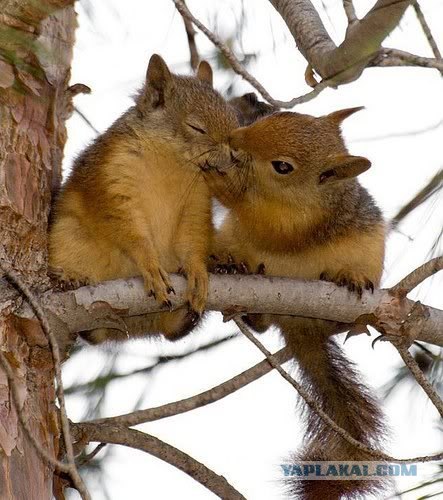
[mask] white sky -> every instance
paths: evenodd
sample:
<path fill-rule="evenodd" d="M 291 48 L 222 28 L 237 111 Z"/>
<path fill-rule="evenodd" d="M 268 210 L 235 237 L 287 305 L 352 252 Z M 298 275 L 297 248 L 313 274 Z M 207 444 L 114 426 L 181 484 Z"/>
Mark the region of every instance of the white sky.
<path fill-rule="evenodd" d="M 368 140 L 375 137 L 425 129 L 443 120 L 443 79 L 436 70 L 411 68 L 393 69 L 368 69 L 358 81 L 335 90 L 328 89 L 310 103 L 297 107 L 296 111 L 318 115 L 349 106 L 365 105 L 367 109 L 345 122 L 344 131 L 351 153 L 368 156 L 374 166 L 360 178 L 389 218 L 443 166 L 442 149 L 443 125 L 428 132 L 381 140 Z M 273 373 L 219 402 L 183 415 L 148 424 L 141 428 L 176 446 L 224 476 L 250 500 L 279 499 L 279 465 L 302 438 L 295 410 L 296 397 L 292 387 Z M 92 95 L 76 97 L 76 104 L 100 131 L 105 130 L 131 103 L 130 96 L 143 80 L 150 54 L 159 52 L 176 72 L 188 72 L 188 48 L 181 19 L 170 0 L 137 0 L 94 2 L 87 0 L 94 7 L 90 18 L 78 3 L 79 20 L 71 83 L 85 83 L 93 89 Z M 143 393 L 142 407 L 155 406 L 195 394 L 227 379 L 259 361 L 261 357 L 247 340 L 238 338 L 209 353 L 199 354 L 156 370 L 153 375 L 135 377 L 112 384 L 106 408 L 107 416 L 130 411 Z M 259 55 L 249 69 L 276 99 L 289 99 L 308 91 L 303 76 L 306 65 L 283 22 L 267 0 L 246 0 L 247 24 L 243 38 L 243 49 Z M 216 498 L 210 492 L 180 472 L 154 458 L 131 449 L 114 448 L 113 457 L 108 463 L 106 481 L 112 500 L 153 498 L 163 500 L 179 498 L 205 499 Z M 389 452 L 396 456 L 416 456 L 435 452 L 443 447 L 442 435 L 436 429 L 437 413 L 422 393 L 404 388 L 388 401 L 386 409 L 393 432 Z M 443 202 L 441 195 L 407 220 L 389 240 L 384 284 L 390 285 L 428 258 L 431 245 L 443 225 Z M 123 352 L 117 366 L 124 372 L 149 364 L 152 356 L 177 353 L 235 329 L 231 324 L 224 325 L 214 313 L 196 333 L 173 345 L 150 341 L 136 342 L 112 348 Z M 345 345 L 350 357 L 358 362 L 371 385 L 376 388 L 387 382 L 401 361 L 391 345 L 379 344 L 373 351 L 369 339 L 358 337 Z M 216 19 L 221 36 L 235 34 L 240 2 L 233 0 L 188 0 L 188 6 L 201 20 L 212 26 Z M 400 25 L 384 44 L 426 56 L 433 56 L 410 8 Z M 87 348 L 65 367 L 65 383 L 90 380 L 102 369 L 103 359 L 100 348 Z M 95 135 L 76 114 L 68 123 L 69 137 L 66 149 L 65 172 L 70 168 L 73 158 Z M 338 44 L 343 36 L 346 20 L 339 0 L 325 0 L 330 22 L 319 2 L 315 2 L 332 37 Z M 421 4 L 439 44 L 443 49 L 443 3 L 436 0 L 424 0 Z M 423 284 L 417 296 L 426 303 L 443 308 L 442 277 Z M 68 410 L 73 420 L 81 418 L 83 407 L 80 398 L 70 398 Z M 280 346 L 278 336 L 269 332 L 260 339 L 275 350 Z M 201 33 L 196 39 L 203 57 L 213 50 Z M 216 75 L 215 85 L 222 91 L 230 83 L 224 75 Z M 237 94 L 252 90 L 246 83 L 235 77 Z M 433 466 L 420 465 L 419 480 L 436 470 Z M 372 2 L 358 1 L 358 12 L 363 14 Z M 91 491 L 94 499 L 104 498 L 100 491 Z M 414 480 L 401 482 L 401 488 L 415 484 Z M 405 499 L 417 498 L 412 494 Z"/>

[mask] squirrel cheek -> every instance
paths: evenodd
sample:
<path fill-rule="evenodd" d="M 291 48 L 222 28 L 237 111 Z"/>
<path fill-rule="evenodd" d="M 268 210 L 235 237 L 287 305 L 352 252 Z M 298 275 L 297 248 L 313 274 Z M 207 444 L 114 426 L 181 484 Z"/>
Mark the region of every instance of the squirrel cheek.
<path fill-rule="evenodd" d="M 245 127 L 244 127 L 234 130 L 231 134 L 229 140 L 229 144 L 233 150 L 243 149 L 244 144 L 245 140 L 245 135 L 244 131 Z"/>

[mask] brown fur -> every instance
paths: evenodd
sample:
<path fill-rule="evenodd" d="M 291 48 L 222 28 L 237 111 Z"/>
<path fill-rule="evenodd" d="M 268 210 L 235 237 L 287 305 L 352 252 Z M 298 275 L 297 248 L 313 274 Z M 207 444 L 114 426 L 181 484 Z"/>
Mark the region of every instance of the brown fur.
<path fill-rule="evenodd" d="M 228 134 L 238 124 L 234 113 L 212 86 L 212 70 L 206 62 L 201 63 L 196 77 L 173 76 L 161 58 L 155 54 L 150 60 L 145 85 L 136 98 L 136 105 L 131 108 L 79 156 L 55 204 L 49 239 L 51 267 L 61 268 L 65 279 L 76 280 L 87 279 L 91 282 L 142 275 L 148 292 L 162 304 L 169 305 L 168 295 L 173 291 L 167 274 L 183 268 L 188 280 L 187 297 L 192 311 L 200 314 L 205 306 L 208 282 L 206 259 L 212 236 L 211 204 L 208 188 L 200 172 L 199 165 L 230 152 L 227 144 Z M 172 313 L 161 313 L 148 318 L 147 325 L 154 330 L 149 333 L 162 333 L 171 339 L 185 333 L 195 324 L 186 308 Z M 102 330 L 87 335 L 88 340 L 95 343 L 112 338 L 119 339 L 122 335 Z"/>
<path fill-rule="evenodd" d="M 234 108 L 241 126 L 245 126 L 254 122 L 258 119 L 277 111 L 275 107 L 262 101 L 259 101 L 255 93 L 251 92 L 238 97 L 233 98 L 229 100 L 229 104 Z"/>
<path fill-rule="evenodd" d="M 380 212 L 367 192 L 354 177 L 371 166 L 367 159 L 349 155 L 340 134 L 340 122 L 358 109 L 340 111 L 320 118 L 294 113 L 277 113 L 232 132 L 230 143 L 237 161 L 232 165 L 205 173 L 212 191 L 230 210 L 216 237 L 214 252 L 221 262 L 230 258 L 250 269 L 256 269 L 264 263 L 266 274 L 307 279 L 328 279 L 359 293 L 379 283 L 383 268 L 385 228 Z M 361 381 L 359 375 L 331 335 L 346 329 L 345 325 L 333 322 L 288 316 L 248 315 L 245 320 L 258 331 L 263 331 L 273 324 L 279 327 L 298 364 L 304 385 L 332 418 L 355 438 L 369 445 L 380 445 L 382 434 L 382 416 L 377 402 Z M 366 460 L 370 458 L 339 437 L 309 408 L 305 408 L 307 428 L 304 448 L 296 456 L 296 460 Z M 376 492 L 382 485 L 376 481 L 292 481 L 289 488 L 293 495 L 307 500 L 357 498 L 366 493 Z M 285 161 L 295 169 L 287 174 L 276 173 L 272 161 Z"/>

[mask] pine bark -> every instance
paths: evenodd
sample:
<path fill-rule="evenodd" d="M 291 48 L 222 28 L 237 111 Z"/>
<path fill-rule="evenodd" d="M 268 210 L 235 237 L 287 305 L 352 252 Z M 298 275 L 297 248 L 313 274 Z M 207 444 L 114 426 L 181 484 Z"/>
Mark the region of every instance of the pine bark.
<path fill-rule="evenodd" d="M 68 86 L 76 19 L 72 0 L 0 0 L 0 259 L 9 262 L 29 286 L 40 290 L 47 285 L 47 225 L 52 193 L 61 180 L 61 163 L 66 136 L 65 120 L 70 110 Z M 59 432 L 56 413 L 52 357 L 45 337 L 36 321 L 19 319 L 13 315 L 13 306 L 20 298 L 11 294 L 11 301 L 2 301 L 0 308 L 0 348 L 13 369 L 20 395 L 21 411 L 33 434 L 42 447 L 56 458 L 59 450 Z M 0 499 L 41 500 L 52 498 L 53 484 L 53 469 L 41 460 L 22 430 L 12 400 L 11 391 L 4 373 L 0 367 Z"/>

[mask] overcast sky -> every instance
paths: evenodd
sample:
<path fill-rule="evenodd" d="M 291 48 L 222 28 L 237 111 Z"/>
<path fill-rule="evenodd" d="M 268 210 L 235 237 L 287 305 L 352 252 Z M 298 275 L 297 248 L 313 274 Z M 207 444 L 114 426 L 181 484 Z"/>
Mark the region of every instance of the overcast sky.
<path fill-rule="evenodd" d="M 442 78 L 436 70 L 418 68 L 368 69 L 358 81 L 335 90 L 329 88 L 314 100 L 295 109 L 300 112 L 319 115 L 341 108 L 363 105 L 367 108 L 345 122 L 344 132 L 351 154 L 368 156 L 374 166 L 360 178 L 389 219 L 443 166 L 442 149 L 443 133 Z M 220 402 L 189 413 L 140 427 L 176 446 L 224 476 L 250 500 L 279 499 L 280 465 L 301 441 L 300 422 L 296 415 L 294 390 L 274 372 Z M 150 55 L 156 52 L 162 55 L 175 72 L 189 73 L 187 43 L 181 19 L 170 0 L 135 0 L 96 2 L 89 0 L 77 4 L 79 19 L 71 83 L 84 83 L 93 89 L 92 95 L 76 97 L 76 104 L 99 131 L 103 131 L 132 103 L 130 96 L 142 83 Z M 138 376 L 112 384 L 106 407 L 107 416 L 130 411 L 138 401 L 144 407 L 155 406 L 195 394 L 229 378 L 259 361 L 261 357 L 246 339 L 237 338 L 208 353 L 196 354 L 184 361 L 172 363 L 148 376 Z M 244 0 L 247 22 L 242 40 L 244 51 L 259 54 L 249 69 L 275 98 L 287 99 L 308 92 L 303 76 L 306 62 L 297 50 L 286 26 L 267 0 Z M 137 451 L 116 448 L 106 470 L 106 481 L 111 500 L 191 498 L 195 500 L 215 498 L 212 494 L 188 477 L 156 459 Z M 442 435 L 436 429 L 437 413 L 421 391 L 403 387 L 385 406 L 393 433 L 387 452 L 402 457 L 433 453 L 443 448 Z M 388 241 L 384 285 L 391 285 L 430 256 L 430 249 L 443 224 L 443 202 L 441 194 L 410 217 Z M 213 314 L 196 333 L 173 345 L 150 341 L 142 341 L 109 348 L 122 353 L 117 364 L 123 372 L 147 365 L 155 355 L 178 353 L 235 330 L 231 324 L 224 325 L 219 315 Z M 389 380 L 400 360 L 392 346 L 380 343 L 373 351 L 368 338 L 353 338 L 345 347 L 351 358 L 357 361 L 372 387 L 378 388 Z M 187 0 L 188 7 L 210 27 L 216 23 L 221 37 L 235 35 L 241 2 L 235 0 Z M 384 44 L 426 56 L 433 56 L 410 8 L 400 25 Z M 88 347 L 72 362 L 67 363 L 64 371 L 66 383 L 90 380 L 103 366 L 102 348 Z M 96 134 L 75 114 L 68 123 L 69 136 L 65 160 L 65 174 L 69 171 L 73 158 Z M 327 15 L 320 1 L 314 2 L 336 43 L 342 40 L 346 24 L 341 1 L 326 0 Z M 420 2 L 438 42 L 443 49 L 443 2 L 427 0 Z M 428 304 L 443 308 L 442 277 L 425 282 L 415 296 Z M 233 80 L 238 94 L 252 90 L 241 78 L 216 74 L 215 86 L 223 91 Z M 72 397 L 68 400 L 70 417 L 74 420 L 81 418 L 84 407 L 81 399 Z M 202 57 L 213 53 L 211 44 L 201 34 L 196 38 Z M 271 332 L 260 337 L 273 351 L 281 345 L 278 336 Z M 419 465 L 420 480 L 435 471 L 435 466 Z M 363 14 L 372 2 L 356 2 L 359 14 Z M 92 490 L 93 499 L 104 499 L 102 492 Z M 414 480 L 402 482 L 401 488 L 414 484 Z"/>

